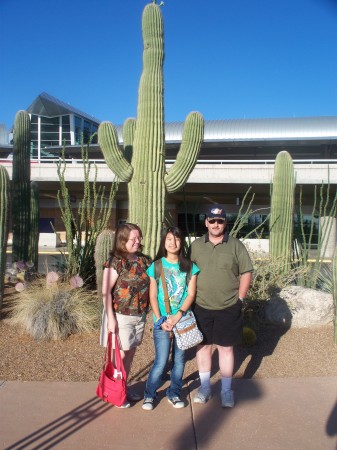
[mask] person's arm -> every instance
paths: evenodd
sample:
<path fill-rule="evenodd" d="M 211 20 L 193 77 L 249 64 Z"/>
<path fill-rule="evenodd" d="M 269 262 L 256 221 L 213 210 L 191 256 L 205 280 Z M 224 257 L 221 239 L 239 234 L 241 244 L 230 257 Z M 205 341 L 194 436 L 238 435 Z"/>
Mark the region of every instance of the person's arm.
<path fill-rule="evenodd" d="M 252 274 L 252 272 L 245 272 L 247 273 L 243 273 L 240 277 L 239 288 L 239 298 L 244 299 L 246 298 L 246 296 L 251 284 Z"/>
<path fill-rule="evenodd" d="M 188 293 L 184 301 L 181 306 L 179 311 L 174 315 L 170 317 L 168 321 L 173 326 L 171 327 L 175 326 L 178 321 L 183 317 L 183 313 L 180 310 L 187 312 L 193 303 L 195 299 L 196 293 L 197 275 L 193 275 L 190 280 L 188 286 Z"/>
<path fill-rule="evenodd" d="M 112 296 L 111 292 L 118 278 L 118 274 L 115 269 L 111 268 L 104 268 L 103 272 L 102 289 L 103 304 L 108 320 L 108 330 L 114 333 L 118 333 L 118 326 L 117 321 L 114 315 L 113 308 Z"/>
<path fill-rule="evenodd" d="M 149 294 L 150 302 L 153 313 L 156 318 L 157 322 L 161 317 L 161 315 L 158 302 L 158 287 L 157 282 L 155 278 L 150 277 L 150 289 Z M 166 321 L 161 324 L 161 326 L 162 330 L 167 331 L 171 331 L 172 327 L 173 326 Z"/>
<path fill-rule="evenodd" d="M 150 284 L 149 295 L 150 303 L 153 313 L 156 318 L 157 321 L 161 316 L 159 308 L 157 296 L 158 294 L 158 289 L 157 282 L 154 278 L 150 277 Z"/>

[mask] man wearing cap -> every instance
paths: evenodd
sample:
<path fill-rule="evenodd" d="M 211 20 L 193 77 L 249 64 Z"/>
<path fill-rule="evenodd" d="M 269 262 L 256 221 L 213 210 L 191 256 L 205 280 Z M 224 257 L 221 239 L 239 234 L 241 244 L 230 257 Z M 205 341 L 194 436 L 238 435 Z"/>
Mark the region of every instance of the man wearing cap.
<path fill-rule="evenodd" d="M 198 346 L 196 355 L 201 385 L 194 399 L 194 403 L 206 403 L 212 395 L 210 381 L 212 354 L 213 343 L 217 347 L 221 380 L 221 399 L 222 407 L 234 407 L 234 393 L 231 386 L 234 364 L 234 358 L 233 345 L 241 341 L 243 323 L 242 306 L 251 282 L 253 267 L 248 253 L 241 241 L 230 236 L 226 228 L 226 214 L 222 205 L 211 205 L 206 212 L 205 225 L 209 231 L 203 236 L 195 240 L 191 246 L 191 260 L 195 262 L 200 269 L 197 281 L 197 292 L 194 312 L 200 329 L 205 337 L 202 344 Z"/>

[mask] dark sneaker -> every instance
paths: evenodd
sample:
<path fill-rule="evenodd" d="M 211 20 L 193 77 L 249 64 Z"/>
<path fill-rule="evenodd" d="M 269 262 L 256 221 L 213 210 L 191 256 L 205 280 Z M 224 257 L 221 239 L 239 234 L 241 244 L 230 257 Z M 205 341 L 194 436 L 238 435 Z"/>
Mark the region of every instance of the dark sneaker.
<path fill-rule="evenodd" d="M 177 397 L 169 398 L 168 399 L 169 403 L 171 403 L 173 407 L 178 409 L 183 408 L 185 407 L 185 403 L 179 398 L 181 397 L 175 396 Z"/>
<path fill-rule="evenodd" d="M 204 390 L 201 388 L 200 387 L 196 395 L 194 396 L 193 401 L 194 403 L 203 404 L 207 403 L 210 398 L 211 398 L 212 394 L 211 395 L 211 390 Z"/>
<path fill-rule="evenodd" d="M 227 407 L 231 408 L 234 407 L 234 391 L 232 390 L 228 390 L 224 392 L 221 392 L 221 399 L 222 407 Z"/>
<path fill-rule="evenodd" d="M 143 403 L 142 408 L 144 410 L 153 410 L 154 405 L 153 404 L 153 400 L 154 402 L 153 398 L 145 398 Z"/>

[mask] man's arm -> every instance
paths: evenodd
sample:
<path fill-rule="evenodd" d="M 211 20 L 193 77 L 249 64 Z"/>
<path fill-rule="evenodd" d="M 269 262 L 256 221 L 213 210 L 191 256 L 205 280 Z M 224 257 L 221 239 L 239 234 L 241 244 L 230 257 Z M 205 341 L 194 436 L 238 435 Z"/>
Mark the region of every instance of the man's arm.
<path fill-rule="evenodd" d="M 245 299 L 248 291 L 250 287 L 251 283 L 252 276 L 252 272 L 245 272 L 240 276 L 239 291 L 239 296 L 241 299 Z"/>

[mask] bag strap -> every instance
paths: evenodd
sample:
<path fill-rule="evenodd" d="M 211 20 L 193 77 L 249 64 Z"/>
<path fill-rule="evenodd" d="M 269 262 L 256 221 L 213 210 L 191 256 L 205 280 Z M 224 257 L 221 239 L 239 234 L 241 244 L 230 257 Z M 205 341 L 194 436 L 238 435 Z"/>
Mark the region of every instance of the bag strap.
<path fill-rule="evenodd" d="M 170 314 L 170 308 L 168 292 L 167 287 L 164 271 L 163 266 L 161 269 L 161 276 L 163 291 L 164 295 L 164 299 L 165 309 L 167 314 Z"/>
<path fill-rule="evenodd" d="M 126 379 L 126 374 L 123 362 L 120 351 L 119 339 L 117 334 L 115 334 L 115 338 L 114 359 L 114 364 L 113 364 L 117 371 L 122 372 L 123 378 Z M 104 359 L 104 365 L 106 368 L 106 365 L 110 362 L 112 362 L 112 332 L 108 332 L 108 337 L 106 351 Z"/>

